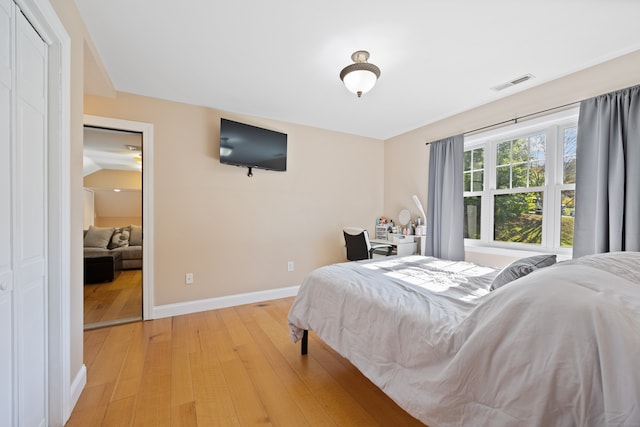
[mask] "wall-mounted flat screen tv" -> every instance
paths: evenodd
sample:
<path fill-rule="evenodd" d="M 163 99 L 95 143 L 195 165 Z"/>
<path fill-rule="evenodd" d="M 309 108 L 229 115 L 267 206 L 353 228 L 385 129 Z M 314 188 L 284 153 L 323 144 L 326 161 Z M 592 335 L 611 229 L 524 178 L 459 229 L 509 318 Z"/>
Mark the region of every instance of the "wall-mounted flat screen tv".
<path fill-rule="evenodd" d="M 276 171 L 286 171 L 287 161 L 287 134 L 221 118 L 220 127 L 220 163 L 249 168 L 249 176 L 251 176 L 251 168 L 257 168 Z"/>

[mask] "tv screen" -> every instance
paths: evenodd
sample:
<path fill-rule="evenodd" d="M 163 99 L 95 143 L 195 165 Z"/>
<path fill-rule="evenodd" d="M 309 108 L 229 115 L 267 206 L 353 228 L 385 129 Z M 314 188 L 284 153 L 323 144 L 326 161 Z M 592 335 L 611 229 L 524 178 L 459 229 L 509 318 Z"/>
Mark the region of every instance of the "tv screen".
<path fill-rule="evenodd" d="M 251 168 L 257 168 L 278 171 L 286 171 L 287 157 L 287 134 L 282 133 L 226 119 L 221 118 L 220 129 L 220 163 Z"/>

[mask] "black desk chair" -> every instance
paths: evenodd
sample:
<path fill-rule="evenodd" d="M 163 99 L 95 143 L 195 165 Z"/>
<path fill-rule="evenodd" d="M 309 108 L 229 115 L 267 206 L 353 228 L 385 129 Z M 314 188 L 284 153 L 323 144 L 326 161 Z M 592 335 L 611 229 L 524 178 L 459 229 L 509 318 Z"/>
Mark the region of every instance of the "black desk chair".
<path fill-rule="evenodd" d="M 374 251 L 379 251 L 384 248 L 385 255 L 390 255 L 392 250 L 392 245 L 386 244 L 377 244 L 372 246 L 369 240 L 368 232 L 366 229 L 351 227 L 343 228 L 343 232 L 347 254 L 347 259 L 350 261 L 354 261 L 368 259 L 372 259 Z"/>

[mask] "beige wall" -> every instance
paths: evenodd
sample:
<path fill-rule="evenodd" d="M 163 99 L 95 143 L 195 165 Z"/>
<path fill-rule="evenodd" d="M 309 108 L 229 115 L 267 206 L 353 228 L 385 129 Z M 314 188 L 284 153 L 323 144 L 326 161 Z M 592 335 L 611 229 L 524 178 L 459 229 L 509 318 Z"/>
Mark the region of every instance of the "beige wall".
<path fill-rule="evenodd" d="M 318 266 L 345 260 L 341 230 L 343 226 L 358 225 L 373 229 L 376 216 L 382 213 L 384 181 L 382 171 L 384 143 L 381 141 L 292 124 L 221 112 L 212 109 L 118 92 L 116 99 L 93 96 L 85 96 L 85 114 L 152 123 L 154 127 L 154 167 L 153 188 L 155 305 L 161 305 L 266 290 L 300 284 L 304 276 Z M 287 172 L 254 170 L 254 177 L 248 178 L 246 169 L 219 164 L 219 124 L 221 116 L 289 134 Z M 186 271 L 194 273 L 195 285 L 183 285 Z M 291 259 L 295 264 L 295 272 L 287 272 L 287 263 Z"/>
<path fill-rule="evenodd" d="M 130 225 L 142 225 L 142 194 L 140 190 L 123 190 L 119 192 L 115 192 L 111 190 L 95 190 L 94 196 L 95 225 L 99 227 L 122 227 Z"/>
<path fill-rule="evenodd" d="M 100 170 L 84 177 L 84 186 L 94 190 L 94 224 L 99 227 L 123 227 L 131 224 L 142 225 L 142 172 L 132 171 L 110 170 Z M 120 189 L 120 192 L 113 192 L 114 188 Z"/>
<path fill-rule="evenodd" d="M 96 218 L 95 227 L 125 227 L 131 225 L 142 225 L 141 217 L 108 217 L 98 216 Z"/>
<path fill-rule="evenodd" d="M 109 170 L 102 169 L 84 177 L 83 182 L 84 186 L 96 189 L 111 189 L 115 188 L 140 190 L 142 187 L 142 177 L 141 172 L 133 171 Z"/>
<path fill-rule="evenodd" d="M 640 84 L 640 50 L 627 55 L 494 102 L 417 129 L 385 141 L 385 177 L 384 190 L 385 198 L 384 211 L 386 215 L 396 219 L 399 211 L 403 208 L 409 209 L 413 216 L 418 216 L 418 211 L 411 199 L 412 194 L 417 194 L 426 208 L 427 203 L 429 150 L 425 143 L 476 129 L 485 126 L 544 110 L 575 102 L 601 94 L 635 85 Z M 501 258 L 500 265 L 505 262 Z"/>

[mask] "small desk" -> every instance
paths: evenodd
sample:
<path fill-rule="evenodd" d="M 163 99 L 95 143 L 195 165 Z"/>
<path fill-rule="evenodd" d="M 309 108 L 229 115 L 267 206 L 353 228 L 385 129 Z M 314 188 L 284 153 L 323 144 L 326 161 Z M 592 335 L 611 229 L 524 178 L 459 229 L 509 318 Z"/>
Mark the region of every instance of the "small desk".
<path fill-rule="evenodd" d="M 406 242 L 386 240 L 387 239 L 370 239 L 370 243 L 373 245 L 378 244 L 384 244 L 391 245 L 395 249 L 398 256 L 408 256 L 417 253 L 417 243 L 414 239 L 410 239 L 413 241 Z"/>

